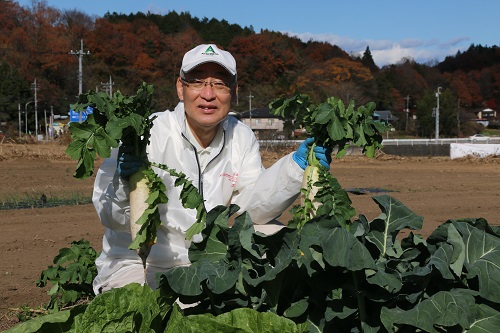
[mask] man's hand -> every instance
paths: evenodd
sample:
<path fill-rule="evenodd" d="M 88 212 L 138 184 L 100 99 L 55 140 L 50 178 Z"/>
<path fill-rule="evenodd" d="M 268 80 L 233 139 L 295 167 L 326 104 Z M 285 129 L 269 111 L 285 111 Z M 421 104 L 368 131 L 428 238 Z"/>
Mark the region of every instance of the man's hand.
<path fill-rule="evenodd" d="M 128 180 L 131 175 L 139 171 L 142 165 L 142 160 L 138 157 L 130 153 L 132 151 L 125 146 L 121 146 L 119 149 L 118 155 L 117 170 L 121 178 Z"/>
<path fill-rule="evenodd" d="M 315 138 L 308 138 L 303 141 L 297 150 L 293 155 L 294 160 L 304 171 L 309 164 L 308 161 L 307 154 L 310 146 L 314 143 Z M 330 169 L 330 164 L 332 160 L 331 154 L 333 149 L 329 148 L 325 148 L 321 146 L 315 146 L 313 151 L 320 164 L 328 170 Z"/>

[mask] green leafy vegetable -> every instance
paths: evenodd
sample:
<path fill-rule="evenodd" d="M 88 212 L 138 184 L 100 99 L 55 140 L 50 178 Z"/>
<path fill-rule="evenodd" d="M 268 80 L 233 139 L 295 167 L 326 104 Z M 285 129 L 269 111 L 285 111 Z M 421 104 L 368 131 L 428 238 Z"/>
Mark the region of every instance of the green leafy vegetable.
<path fill-rule="evenodd" d="M 36 286 L 44 288 L 49 282 L 52 286 L 48 293 L 51 297 L 47 307 L 50 311 L 57 311 L 62 307 L 72 305 L 85 298 L 92 299 L 94 296 L 92 285 L 93 280 L 97 274 L 95 263 L 98 253 L 91 247 L 89 242 L 84 240 L 73 241 L 70 248 L 63 248 L 59 250 L 59 254 L 53 260 L 54 265 L 52 265 L 42 272 L 40 277 L 36 282 Z"/>
<path fill-rule="evenodd" d="M 152 165 L 168 172 L 172 176 L 177 178 L 173 185 L 178 186 L 182 186 L 180 197 L 183 207 L 187 209 L 196 209 L 197 213 L 196 220 L 190 228 L 186 232 L 186 239 L 189 240 L 195 235 L 200 233 L 204 228 L 206 217 L 206 209 L 205 211 L 203 196 L 187 177 L 184 173 L 180 172 L 168 167 L 167 165 L 156 163 L 152 163 Z"/>
<path fill-rule="evenodd" d="M 335 155 L 338 159 L 345 155 L 350 145 L 362 147 L 363 153 L 370 157 L 374 156 L 376 151 L 381 147 L 382 138 L 381 134 L 389 128 L 373 119 L 373 112 L 375 108 L 375 103 L 369 103 L 356 109 L 352 100 L 346 108 L 341 99 L 336 97 L 327 98 L 325 102 L 315 106 L 309 97 L 303 94 L 298 94 L 290 98 L 282 97 L 268 104 L 273 114 L 293 119 L 295 126 L 304 128 L 309 135 L 315 139 L 309 150 L 308 157 L 308 165 L 305 170 L 302 185 L 302 198 L 301 207 L 295 211 L 300 220 L 299 227 L 303 225 L 316 216 L 319 207 L 329 207 L 333 214 L 338 213 L 341 209 L 331 203 L 347 202 L 350 206 L 350 201 L 344 198 L 336 199 L 335 195 L 340 192 L 334 191 L 331 187 L 324 191 L 325 187 L 329 187 L 335 182 L 330 175 L 319 162 L 315 156 L 314 149 L 316 145 L 332 149 L 338 149 Z M 343 215 L 352 213 L 344 210 Z"/>
<path fill-rule="evenodd" d="M 302 94 L 298 94 L 290 98 L 283 97 L 277 99 L 269 104 L 270 109 L 274 114 L 286 118 L 292 118 L 295 126 L 304 128 L 308 134 L 315 138 L 315 144 L 325 147 L 333 148 L 337 149 L 336 157 L 339 158 L 344 156 L 351 145 L 354 146 L 362 147 L 365 154 L 370 157 L 374 156 L 376 151 L 381 147 L 382 138 L 381 133 L 387 131 L 388 127 L 382 123 L 373 119 L 373 112 L 375 109 L 375 103 L 371 102 L 365 105 L 360 106 L 356 109 L 353 101 L 346 107 L 341 99 L 336 97 L 330 97 L 324 102 L 318 105 L 314 105 L 309 96 Z"/>
<path fill-rule="evenodd" d="M 74 177 L 79 178 L 87 178 L 93 174 L 94 161 L 98 154 L 102 158 L 110 157 L 111 147 L 117 148 L 120 141 L 129 146 L 133 147 L 135 156 L 145 157 L 145 148 L 149 141 L 149 131 L 152 126 L 153 117 L 149 117 L 154 113 L 153 92 L 153 86 L 144 83 L 138 88 L 136 96 L 125 96 L 118 90 L 111 98 L 107 93 L 90 91 L 79 96 L 78 103 L 70 106 L 77 112 L 84 112 L 90 107 L 94 113 L 88 115 L 86 121 L 82 123 L 71 122 L 69 128 L 72 139 L 65 152 L 73 159 L 78 160 L 77 168 Z"/>
<path fill-rule="evenodd" d="M 408 228 L 416 230 L 422 227 L 422 219 L 396 199 L 385 195 L 374 197 L 382 213 L 370 222 L 361 214 L 346 229 L 336 217 L 316 217 L 300 229 L 287 227 L 271 235 L 256 234 L 246 212 L 234 219 L 234 225 L 230 227 L 231 216 L 238 212 L 238 207 L 216 207 L 208 213 L 202 241 L 191 245 L 189 254 L 192 265 L 188 267 L 177 267 L 160 276 L 160 290 L 152 292 L 147 286 L 132 285 L 105 293 L 94 300 L 85 309 L 61 311 L 56 317 L 50 315 L 33 319 L 6 332 L 53 332 L 55 327 L 64 332 L 79 332 L 74 328 L 84 317 L 89 326 L 93 320 L 98 327 L 132 327 L 132 317 L 142 326 L 149 319 L 153 333 L 180 328 L 187 331 L 205 325 L 223 332 L 237 331 L 243 325 L 259 325 L 278 328 L 287 327 L 292 332 L 411 332 L 426 331 L 495 332 L 500 322 L 500 301 L 498 297 L 500 232 L 498 227 L 490 227 L 484 219 L 470 219 L 450 220 L 440 226 L 426 239 L 412 231 L 404 238 L 400 232 Z M 177 298 L 193 307 L 172 311 L 170 306 Z"/>
<path fill-rule="evenodd" d="M 74 176 L 78 178 L 87 178 L 93 174 L 95 155 L 105 158 L 110 157 L 111 147 L 117 148 L 121 144 L 132 149 L 131 153 L 145 162 L 141 170 L 130 177 L 130 217 L 130 227 L 133 241 L 129 248 L 136 250 L 143 261 L 144 267 L 151 248 L 156 243 L 156 231 L 161 222 L 157 206 L 167 202 L 167 197 L 163 194 L 165 189 L 163 183 L 152 170 L 146 154 L 146 147 L 149 143 L 150 133 L 154 119 L 153 86 L 142 83 L 134 96 L 125 96 L 118 90 L 111 98 L 107 93 L 90 91 L 79 96 L 78 102 L 71 107 L 78 112 L 82 112 L 90 107 L 93 111 L 83 123 L 71 123 L 69 129 L 73 141 L 67 146 L 66 153 L 72 158 L 78 160 L 77 167 Z"/>

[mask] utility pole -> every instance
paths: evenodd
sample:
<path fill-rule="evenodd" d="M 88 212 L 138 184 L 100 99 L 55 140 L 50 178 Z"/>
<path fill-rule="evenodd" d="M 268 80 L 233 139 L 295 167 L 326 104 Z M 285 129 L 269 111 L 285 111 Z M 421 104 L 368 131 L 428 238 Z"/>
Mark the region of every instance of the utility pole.
<path fill-rule="evenodd" d="M 112 81 L 111 75 L 109 78 L 109 82 L 105 83 L 101 82 L 101 84 L 104 88 L 106 92 L 107 93 L 108 93 L 111 98 L 113 94 L 113 92 L 112 87 L 114 83 Z"/>
<path fill-rule="evenodd" d="M 84 52 L 83 47 L 83 40 L 81 40 L 81 47 L 79 51 L 75 51 L 71 50 L 68 54 L 74 55 L 78 55 L 79 63 L 79 70 L 78 74 L 79 86 L 79 92 L 78 96 L 82 94 L 83 90 L 83 80 L 82 67 L 82 63 L 83 55 L 89 55 L 91 51 Z M 79 123 L 82 123 L 82 114 L 80 111 L 79 116 Z"/>
<path fill-rule="evenodd" d="M 249 96 L 248 94 L 249 102 L 249 108 L 250 124 L 250 128 L 252 128 L 252 98 L 255 98 L 253 97 L 255 96 L 251 95 L 251 91 L 249 91 Z"/>
<path fill-rule="evenodd" d="M 34 91 L 34 102 L 35 120 L 35 140 L 38 141 L 38 123 L 37 104 L 37 94 L 38 88 L 37 81 L 36 77 L 33 84 L 32 83 L 32 88 Z"/>
<path fill-rule="evenodd" d="M 47 117 L 47 112 L 45 108 L 44 110 L 44 117 L 45 133 L 45 141 L 48 141 L 49 136 L 48 134 Z"/>
<path fill-rule="evenodd" d="M 441 87 L 438 86 L 438 88 L 436 94 L 437 102 L 437 106 L 435 110 L 435 140 L 436 144 L 438 143 L 439 135 L 439 98 L 441 91 Z"/>
<path fill-rule="evenodd" d="M 21 103 L 18 103 L 18 118 L 19 116 L 18 123 L 18 127 L 19 137 L 20 139 L 22 135 L 21 134 L 22 131 L 21 126 L 22 128 L 21 123 Z"/>
<path fill-rule="evenodd" d="M 409 112 L 409 95 L 407 95 L 406 98 L 404 98 L 406 101 L 406 108 L 405 113 L 406 111 L 406 119 L 405 129 L 406 133 L 408 130 L 408 126 Z"/>
<path fill-rule="evenodd" d="M 54 116 L 53 107 L 51 104 L 51 108 L 50 123 L 50 135 L 52 141 L 54 138 Z"/>
<path fill-rule="evenodd" d="M 25 132 L 27 136 L 28 132 L 27 117 L 27 116 L 28 110 L 27 112 L 27 107 L 29 104 L 35 102 L 33 101 L 28 101 L 25 105 Z"/>

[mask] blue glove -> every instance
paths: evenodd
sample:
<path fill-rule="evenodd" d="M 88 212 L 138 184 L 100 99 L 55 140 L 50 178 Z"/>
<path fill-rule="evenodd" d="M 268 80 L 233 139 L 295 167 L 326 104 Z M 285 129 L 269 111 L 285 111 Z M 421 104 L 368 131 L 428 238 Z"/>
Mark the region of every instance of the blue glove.
<path fill-rule="evenodd" d="M 142 160 L 138 157 L 134 155 L 129 153 L 130 150 L 123 146 L 119 148 L 117 170 L 119 174 L 123 179 L 128 180 L 131 175 L 139 171 L 142 165 Z"/>
<path fill-rule="evenodd" d="M 304 171 L 309 163 L 308 164 L 307 154 L 310 146 L 314 143 L 315 139 L 313 138 L 308 138 L 304 140 L 293 155 L 293 159 Z M 321 146 L 314 146 L 314 152 L 316 157 L 321 165 L 325 167 L 328 171 L 330 168 L 330 164 L 332 160 L 331 156 L 332 150 L 331 148 L 325 148 Z"/>

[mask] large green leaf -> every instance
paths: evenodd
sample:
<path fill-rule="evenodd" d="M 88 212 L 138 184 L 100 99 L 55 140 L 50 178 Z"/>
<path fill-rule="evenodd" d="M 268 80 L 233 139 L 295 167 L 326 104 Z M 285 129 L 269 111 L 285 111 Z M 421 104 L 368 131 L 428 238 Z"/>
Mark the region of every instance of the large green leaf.
<path fill-rule="evenodd" d="M 228 230 L 228 237 L 227 242 L 230 252 L 235 252 L 240 254 L 240 258 L 243 258 L 244 256 L 241 251 L 245 250 L 251 255 L 257 258 L 260 257 L 253 247 L 253 238 L 254 230 L 252 221 L 248 213 L 243 213 L 235 219 L 233 226 Z"/>
<path fill-rule="evenodd" d="M 401 253 L 395 248 L 397 240 L 396 237 L 398 235 L 399 231 L 405 228 L 416 230 L 421 229 L 423 224 L 423 218 L 415 214 L 397 199 L 387 195 L 382 195 L 380 196 L 374 196 L 373 199 L 379 206 L 383 213 L 380 217 L 374 220 L 370 224 L 370 231 L 367 236 L 367 240 L 371 242 L 379 249 L 381 256 L 389 255 L 390 256 L 399 256 Z"/>
<path fill-rule="evenodd" d="M 467 290 L 464 289 L 460 290 L 454 290 L 450 292 L 445 291 L 439 292 L 428 299 L 421 302 L 415 307 L 409 310 L 405 311 L 398 308 L 391 308 L 383 307 L 381 313 L 381 320 L 388 332 L 397 331 L 396 327 L 400 327 L 403 325 L 407 325 L 418 328 L 426 332 L 437 333 L 443 330 L 437 330 L 438 327 L 442 327 L 446 332 L 446 328 L 450 328 L 458 325 L 463 329 L 469 328 L 476 320 L 477 312 L 475 306 L 475 300 L 473 294 Z"/>
<path fill-rule="evenodd" d="M 333 109 L 330 104 L 326 103 L 321 103 L 323 104 L 318 105 L 313 114 L 316 123 L 321 124 L 326 124 L 330 121 L 333 119 L 330 119 L 334 116 Z"/>
<path fill-rule="evenodd" d="M 203 259 L 207 259 L 212 262 L 216 262 L 227 257 L 228 255 L 227 233 L 229 228 L 228 223 L 230 216 L 236 212 L 238 208 L 237 206 L 227 207 L 221 205 L 214 208 L 211 211 L 207 213 L 206 224 L 202 232 L 203 241 L 197 242 L 192 242 L 189 251 L 189 256 L 190 262 L 194 263 Z"/>
<path fill-rule="evenodd" d="M 489 233 L 486 233 L 467 221 L 452 220 L 451 222 L 454 226 L 463 236 L 465 247 L 465 266 L 468 272 L 467 277 L 469 279 L 477 278 L 479 282 L 479 292 L 481 296 L 493 302 L 500 303 L 500 237 Z"/>
<path fill-rule="evenodd" d="M 158 300 L 159 296 L 159 291 L 153 291 L 150 287 L 133 283 L 121 288 L 113 289 L 97 296 L 89 305 L 85 312 L 79 319 L 76 326 L 76 332 L 83 332 L 87 333 L 100 332 L 155 332 L 160 328 L 162 319 L 165 315 L 167 309 L 160 307 Z"/>
<path fill-rule="evenodd" d="M 265 281 L 271 281 L 277 277 L 281 273 L 292 263 L 293 259 L 297 257 L 300 238 L 296 229 L 291 229 L 285 227 L 276 233 L 267 237 L 256 237 L 265 247 L 266 258 L 258 271 L 262 274 L 259 275 L 254 269 L 258 262 L 254 263 L 254 266 L 245 266 L 243 272 L 244 281 L 253 286 L 256 286 Z"/>
<path fill-rule="evenodd" d="M 475 333 L 496 332 L 500 329 L 500 312 L 491 308 L 486 305 L 482 304 L 476 305 L 477 311 L 477 315 L 475 320 L 471 324 L 469 329 L 463 331 L 465 332 L 470 333 Z"/>
<path fill-rule="evenodd" d="M 84 144 L 79 147 L 81 156 L 78 161 L 73 176 L 80 179 L 84 179 L 90 177 L 93 173 L 94 165 L 94 161 L 96 157 L 96 152 L 94 149 L 90 148 Z M 75 147 L 69 147 L 72 144 L 68 145 L 68 149 L 72 149 Z"/>
<path fill-rule="evenodd" d="M 402 280 L 401 282 L 402 277 L 398 270 L 391 269 L 387 266 L 387 262 L 380 260 L 376 263 L 377 269 L 373 271 L 367 271 L 366 275 L 366 279 L 370 284 L 377 285 L 386 290 L 391 294 L 395 294 L 400 291 L 403 285 Z"/>
<path fill-rule="evenodd" d="M 189 257 L 192 263 L 190 267 L 175 267 L 164 274 L 168 283 L 170 288 L 175 292 L 181 295 L 192 296 L 197 296 L 201 294 L 205 285 L 212 293 L 219 294 L 224 292 L 235 285 L 241 271 L 241 264 L 238 257 L 234 262 L 230 260 L 234 251 L 241 252 L 241 245 L 238 230 L 243 234 L 252 226 L 251 221 L 239 218 L 233 229 L 228 227 L 228 219 L 233 213 L 237 211 L 238 207 L 234 206 L 227 208 L 223 206 L 218 206 L 207 214 L 206 226 L 202 233 L 203 238 L 201 242 L 191 244 Z"/>
<path fill-rule="evenodd" d="M 216 263 L 211 262 L 207 260 L 202 260 L 197 273 L 200 277 L 200 279 L 206 286 L 209 290 L 215 294 L 221 294 L 234 287 L 235 284 L 241 272 L 241 267 L 239 265 L 222 260 Z"/>
<path fill-rule="evenodd" d="M 201 261 L 198 262 L 187 267 L 175 267 L 169 270 L 165 273 L 163 273 L 162 281 L 167 281 L 170 289 L 176 293 L 181 295 L 192 296 L 198 296 L 202 294 L 203 290 L 202 285 L 203 279 L 201 275 L 199 266 Z M 161 283 L 159 287 L 162 287 Z"/>
<path fill-rule="evenodd" d="M 301 232 L 301 237 L 300 248 L 304 255 L 305 261 L 308 257 L 310 261 L 316 261 L 311 248 L 322 248 L 323 258 L 329 265 L 343 267 L 350 270 L 355 271 L 367 268 L 375 268 L 375 263 L 366 247 L 355 237 L 333 219 L 319 219 L 321 220 L 305 224 Z"/>
<path fill-rule="evenodd" d="M 184 316 L 175 308 L 166 328 L 165 333 L 194 333 L 207 332 L 230 333 L 295 333 L 306 332 L 307 324 L 296 325 L 293 321 L 269 312 L 260 312 L 250 309 L 236 309 L 230 312 L 215 316 L 208 314 Z"/>

